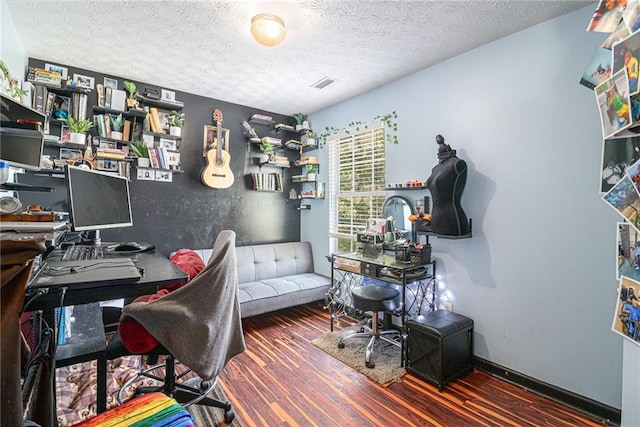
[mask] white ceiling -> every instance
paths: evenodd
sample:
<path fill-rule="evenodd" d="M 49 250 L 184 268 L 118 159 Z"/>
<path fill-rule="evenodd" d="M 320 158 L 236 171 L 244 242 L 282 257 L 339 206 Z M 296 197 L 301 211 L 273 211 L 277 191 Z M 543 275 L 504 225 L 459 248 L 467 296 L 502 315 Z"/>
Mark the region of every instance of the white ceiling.
<path fill-rule="evenodd" d="M 414 1 L 336 0 L 259 1 L 243 0 L 205 1 L 91 1 L 1 0 L 7 4 L 28 56 L 126 78 L 282 114 L 311 113 L 528 27 L 594 3 L 590 0 L 565 1 L 484 0 Z M 260 12 L 276 13 L 285 21 L 287 35 L 281 46 L 263 47 L 252 39 L 249 29 L 251 17 Z M 338 81 L 320 90 L 310 86 L 324 77 L 330 77 Z"/>

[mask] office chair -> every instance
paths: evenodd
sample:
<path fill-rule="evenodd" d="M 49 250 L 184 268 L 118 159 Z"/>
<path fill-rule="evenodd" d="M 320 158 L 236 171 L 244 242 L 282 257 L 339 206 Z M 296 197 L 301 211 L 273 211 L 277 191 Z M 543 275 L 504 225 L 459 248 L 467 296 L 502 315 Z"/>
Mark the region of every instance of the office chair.
<path fill-rule="evenodd" d="M 128 355 L 165 355 L 165 378 L 160 378 L 151 373 L 157 366 L 142 370 L 139 374 L 162 381 L 164 385 L 157 388 L 139 388 L 137 392 L 161 391 L 174 398 L 184 406 L 195 404 L 224 408 L 224 421 L 229 423 L 235 418 L 231 404 L 206 396 L 216 384 L 218 375 L 231 358 L 245 350 L 238 298 L 237 260 L 235 246 L 235 232 L 226 229 L 217 236 L 211 257 L 205 268 L 186 285 L 156 299 L 148 298 L 149 302 L 135 301 L 125 306 L 118 330 L 109 343 L 105 352 L 107 360 Z M 126 329 L 127 319 L 138 323 L 159 343 L 153 349 L 141 351 L 134 350 L 140 341 Z M 178 360 L 199 377 L 184 380 L 187 371 L 176 376 L 175 365 Z M 121 391 L 129 386 L 125 384 Z"/>
<path fill-rule="evenodd" d="M 366 348 L 365 357 L 365 363 L 367 367 L 371 369 L 375 367 L 375 363 L 372 359 L 373 352 L 376 340 L 379 338 L 397 346 L 399 344 L 386 336 L 391 335 L 399 335 L 400 331 L 393 329 L 380 330 L 378 323 L 379 319 L 378 312 L 385 312 L 385 314 L 395 312 L 400 308 L 399 291 L 394 289 L 375 285 L 355 286 L 351 291 L 353 306 L 356 310 L 372 312 L 370 321 L 363 323 L 358 331 L 351 332 L 341 337 L 338 343 L 338 348 L 344 348 L 345 344 L 344 341 L 351 338 L 369 338 L 370 340 Z"/>

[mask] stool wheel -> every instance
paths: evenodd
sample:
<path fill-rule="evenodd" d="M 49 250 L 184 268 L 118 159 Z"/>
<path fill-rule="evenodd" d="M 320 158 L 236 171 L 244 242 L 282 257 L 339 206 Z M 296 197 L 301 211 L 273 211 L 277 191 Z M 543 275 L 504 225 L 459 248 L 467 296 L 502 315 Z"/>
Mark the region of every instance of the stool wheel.
<path fill-rule="evenodd" d="M 208 390 L 211 385 L 209 381 L 201 381 L 200 386 L 200 390 L 203 391 Z"/>
<path fill-rule="evenodd" d="M 341 349 L 345 347 L 345 343 L 341 341 L 340 341 L 337 346 L 337 347 Z"/>
<path fill-rule="evenodd" d="M 231 424 L 235 417 L 235 413 L 234 413 L 233 409 L 231 409 L 224 412 L 224 420 L 226 424 Z"/>
<path fill-rule="evenodd" d="M 370 361 L 366 362 L 366 367 L 370 369 L 376 368 L 375 367 L 375 362 L 373 361 Z"/>

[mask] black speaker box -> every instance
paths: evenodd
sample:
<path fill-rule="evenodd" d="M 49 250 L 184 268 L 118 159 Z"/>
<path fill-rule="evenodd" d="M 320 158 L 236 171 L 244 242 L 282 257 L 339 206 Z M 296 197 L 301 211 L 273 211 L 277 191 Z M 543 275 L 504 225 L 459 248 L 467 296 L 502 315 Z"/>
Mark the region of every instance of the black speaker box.
<path fill-rule="evenodd" d="M 473 368 L 473 322 L 470 318 L 444 310 L 438 310 L 416 318 L 406 322 L 408 340 L 406 354 L 406 370 L 438 386 L 440 392 L 445 384 L 457 378 Z"/>

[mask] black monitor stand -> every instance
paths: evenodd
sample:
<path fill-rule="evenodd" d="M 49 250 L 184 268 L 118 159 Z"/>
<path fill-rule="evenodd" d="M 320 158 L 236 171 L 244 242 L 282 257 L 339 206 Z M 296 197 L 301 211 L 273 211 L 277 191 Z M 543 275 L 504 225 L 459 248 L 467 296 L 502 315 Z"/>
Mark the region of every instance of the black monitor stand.
<path fill-rule="evenodd" d="M 100 245 L 101 243 L 100 230 L 89 230 L 91 231 L 86 231 L 82 239 L 81 244 L 86 245 Z"/>

